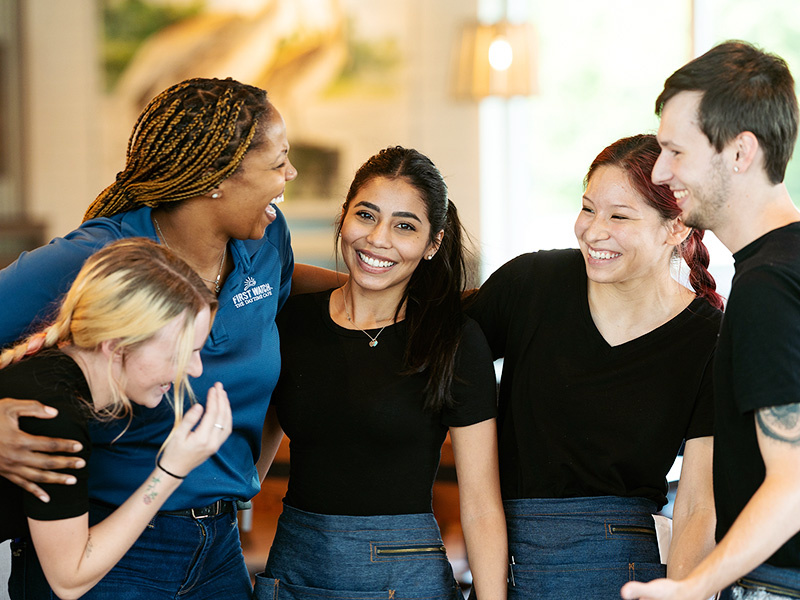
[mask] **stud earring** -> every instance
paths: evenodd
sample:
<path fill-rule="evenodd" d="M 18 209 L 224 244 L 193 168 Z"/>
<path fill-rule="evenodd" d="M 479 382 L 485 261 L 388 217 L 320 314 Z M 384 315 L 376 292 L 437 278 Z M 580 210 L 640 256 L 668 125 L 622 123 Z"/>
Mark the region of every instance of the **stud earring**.
<path fill-rule="evenodd" d="M 211 198 L 213 199 L 217 199 L 220 197 L 220 193 L 218 192 L 214 192 L 211 194 Z"/>
<path fill-rule="evenodd" d="M 429 255 L 424 258 L 427 260 L 431 260 L 433 257 L 433 255 Z"/>
<path fill-rule="evenodd" d="M 739 170 L 738 166 L 734 166 L 734 168 L 733 169 L 736 174 L 737 172 L 738 174 Z"/>

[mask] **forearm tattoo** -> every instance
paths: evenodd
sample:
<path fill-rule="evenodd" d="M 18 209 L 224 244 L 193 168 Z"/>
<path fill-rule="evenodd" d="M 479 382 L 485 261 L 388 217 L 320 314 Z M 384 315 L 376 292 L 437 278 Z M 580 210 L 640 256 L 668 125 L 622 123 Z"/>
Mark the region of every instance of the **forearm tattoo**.
<path fill-rule="evenodd" d="M 764 435 L 776 440 L 796 445 L 800 445 L 800 403 L 794 403 L 792 404 L 769 407 L 761 409 L 756 412 L 756 419 L 759 427 Z"/>
<path fill-rule="evenodd" d="M 157 484 L 162 480 L 158 477 L 153 477 L 148 484 L 146 488 L 145 493 L 143 500 L 145 504 L 149 504 L 154 501 L 158 493 L 156 490 Z"/>

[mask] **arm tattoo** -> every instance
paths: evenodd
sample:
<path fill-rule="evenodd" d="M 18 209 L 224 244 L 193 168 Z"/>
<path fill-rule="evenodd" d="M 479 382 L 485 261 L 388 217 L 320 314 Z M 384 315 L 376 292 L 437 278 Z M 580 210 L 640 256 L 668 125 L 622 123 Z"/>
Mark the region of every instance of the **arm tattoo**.
<path fill-rule="evenodd" d="M 773 439 L 795 445 L 800 445 L 800 402 L 791 404 L 762 408 L 756 412 L 756 419 L 759 427 L 764 434 Z"/>
<path fill-rule="evenodd" d="M 162 480 L 158 477 L 153 477 L 149 483 L 145 491 L 145 495 L 143 496 L 143 500 L 145 504 L 149 504 L 154 501 L 158 493 L 156 490 L 157 484 Z"/>

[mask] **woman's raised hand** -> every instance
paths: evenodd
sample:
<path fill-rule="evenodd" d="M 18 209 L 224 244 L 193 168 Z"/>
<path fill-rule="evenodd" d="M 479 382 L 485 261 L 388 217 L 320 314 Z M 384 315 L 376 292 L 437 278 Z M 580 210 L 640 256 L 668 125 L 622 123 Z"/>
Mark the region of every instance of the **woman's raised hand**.
<path fill-rule="evenodd" d="M 187 411 L 179 425 L 175 429 L 160 459 L 160 463 L 167 472 L 180 476 L 184 476 L 218 450 L 232 431 L 232 415 L 227 395 L 221 383 L 217 382 L 208 391 L 205 409 L 197 403 Z"/>

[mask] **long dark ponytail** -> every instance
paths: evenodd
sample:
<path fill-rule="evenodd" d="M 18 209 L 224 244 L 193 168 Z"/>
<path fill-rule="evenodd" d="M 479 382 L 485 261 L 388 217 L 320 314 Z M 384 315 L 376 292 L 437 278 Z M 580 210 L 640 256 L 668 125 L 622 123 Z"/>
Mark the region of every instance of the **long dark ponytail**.
<path fill-rule="evenodd" d="M 462 309 L 461 298 L 465 283 L 465 257 L 462 228 L 455 205 L 449 201 L 447 187 L 441 174 L 430 159 L 416 150 L 396 146 L 381 150 L 359 168 L 350 187 L 336 227 L 337 238 L 352 200 L 366 183 L 376 178 L 402 179 L 416 189 L 426 206 L 430 229 L 430 243 L 435 245 L 437 233 L 444 230 L 444 235 L 437 251 L 430 260 L 423 258 L 412 275 L 395 312 L 396 319 L 405 303 L 405 318 L 408 329 L 404 360 L 406 374 L 427 372 L 427 382 L 424 390 L 425 408 L 435 411 L 452 404 L 451 387 L 454 372 L 455 358 L 465 319 Z"/>

